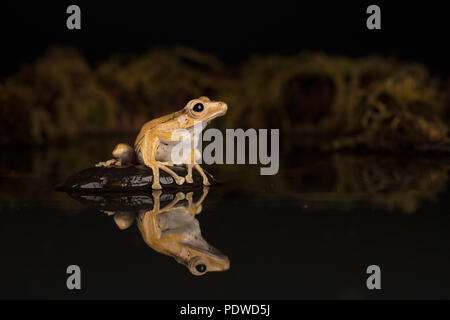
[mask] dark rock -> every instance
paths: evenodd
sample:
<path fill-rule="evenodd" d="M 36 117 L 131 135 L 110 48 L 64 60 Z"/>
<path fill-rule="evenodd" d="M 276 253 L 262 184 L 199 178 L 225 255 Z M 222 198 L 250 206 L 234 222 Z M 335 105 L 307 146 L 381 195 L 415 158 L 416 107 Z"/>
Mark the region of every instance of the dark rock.
<path fill-rule="evenodd" d="M 102 193 L 83 192 L 79 191 L 75 192 L 68 192 L 68 195 L 82 204 L 95 209 L 103 211 L 124 212 L 136 212 L 140 210 L 149 210 L 153 209 L 154 199 L 151 191 L 139 191 L 135 193 L 110 192 Z M 159 196 L 160 202 L 160 207 L 162 208 L 174 200 L 176 195 L 180 190 L 178 189 L 173 188 L 169 189 L 164 189 Z M 203 194 L 202 187 L 199 187 L 182 191 L 185 195 L 190 192 L 193 192 L 193 201 L 195 202 L 199 200 Z M 180 203 L 184 203 L 188 200 L 180 200 Z"/>
<path fill-rule="evenodd" d="M 112 167 L 95 167 L 85 169 L 69 177 L 58 190 L 62 191 L 105 192 L 121 192 L 145 190 L 152 190 L 153 174 L 151 169 L 141 165 L 137 166 L 132 166 Z M 190 189 L 194 187 L 202 186 L 203 179 L 199 173 L 194 168 L 193 173 L 193 183 L 186 182 L 182 185 L 177 185 L 172 177 L 164 171 L 160 170 L 160 183 L 163 189 L 167 188 L 186 189 Z M 179 175 L 185 177 L 188 170 L 184 167 L 178 166 L 169 168 Z M 215 180 L 209 173 L 205 171 L 211 184 L 214 184 Z"/>

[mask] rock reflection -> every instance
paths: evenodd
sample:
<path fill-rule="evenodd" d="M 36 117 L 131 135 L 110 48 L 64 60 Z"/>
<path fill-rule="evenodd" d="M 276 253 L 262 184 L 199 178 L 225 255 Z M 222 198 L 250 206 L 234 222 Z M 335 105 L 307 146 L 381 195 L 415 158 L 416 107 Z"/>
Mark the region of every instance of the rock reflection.
<path fill-rule="evenodd" d="M 414 213 L 425 203 L 439 201 L 441 195 L 449 192 L 448 183 L 450 164 L 450 158 L 441 156 L 419 156 L 405 155 L 331 152 L 327 153 L 307 152 L 302 148 L 282 151 L 279 173 L 273 176 L 261 176 L 258 166 L 230 165 L 216 165 L 211 172 L 220 179 L 221 187 L 216 189 L 215 197 L 239 194 L 252 198 L 263 195 L 265 201 L 272 203 L 293 199 L 298 202 L 299 207 L 307 206 L 326 210 L 338 208 L 351 209 L 361 204 L 380 209 L 404 213 Z M 25 200 L 34 205 L 59 207 L 69 214 L 77 214 L 83 212 L 83 207 L 75 205 L 74 201 L 63 193 L 55 192 L 56 187 L 70 175 L 80 170 L 94 165 L 96 161 L 108 154 L 118 140 L 127 141 L 127 138 L 112 137 L 111 141 L 101 143 L 94 139 L 72 146 L 62 148 L 32 149 L 14 149 L 0 154 L 0 206 L 20 210 Z M 115 211 L 128 211 L 124 208 Z M 150 208 L 154 205 L 151 201 Z"/>
<path fill-rule="evenodd" d="M 156 251 L 172 257 L 178 262 L 186 266 L 193 275 L 203 275 L 208 272 L 215 271 L 225 271 L 229 269 L 230 263 L 228 257 L 212 246 L 202 237 L 199 222 L 196 217 L 202 210 L 202 204 L 208 193 L 208 187 L 202 190 L 184 193 L 168 190 L 155 190 L 150 194 L 121 194 L 115 193 L 91 194 L 74 193 L 70 196 L 87 205 L 92 206 L 113 217 L 116 224 L 120 229 L 127 229 L 136 221 L 137 225 L 146 244 Z"/>

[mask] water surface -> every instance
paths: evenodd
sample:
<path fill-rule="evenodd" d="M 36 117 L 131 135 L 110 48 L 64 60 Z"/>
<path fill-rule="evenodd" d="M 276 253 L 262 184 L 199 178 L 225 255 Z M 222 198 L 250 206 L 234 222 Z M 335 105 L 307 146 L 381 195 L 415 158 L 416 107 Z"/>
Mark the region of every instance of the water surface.
<path fill-rule="evenodd" d="M 450 298 L 450 226 L 448 176 L 449 162 L 443 159 L 344 154 L 304 154 L 298 151 L 283 153 L 280 172 L 275 176 L 259 176 L 259 166 L 206 166 L 223 184 L 210 189 L 202 204 L 202 211 L 196 216 L 204 239 L 229 258 L 230 268 L 222 272 L 210 272 L 202 276 L 193 276 L 187 268 L 168 255 L 157 252 L 147 245 L 135 222 L 122 231 L 113 217 L 54 188 L 71 174 L 106 158 L 115 141 L 92 141 L 76 146 L 63 146 L 26 150 L 12 149 L 0 156 L 0 201 L 1 231 L 0 298 L 148 298 L 152 299 L 225 298 L 269 299 L 290 298 Z M 69 291 L 66 287 L 66 267 L 72 264 L 80 265 L 82 272 L 82 291 Z M 382 291 L 369 291 L 366 287 L 366 267 L 372 264 L 380 265 L 382 273 Z"/>

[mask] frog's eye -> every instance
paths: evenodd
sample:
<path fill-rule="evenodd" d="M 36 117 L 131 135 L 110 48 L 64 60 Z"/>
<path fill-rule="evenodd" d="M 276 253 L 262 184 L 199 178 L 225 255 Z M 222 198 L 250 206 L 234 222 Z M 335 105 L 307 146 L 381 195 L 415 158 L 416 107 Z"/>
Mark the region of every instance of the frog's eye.
<path fill-rule="evenodd" d="M 189 268 L 192 274 L 199 276 L 199 275 L 203 275 L 208 271 L 207 268 L 207 263 L 204 258 L 199 257 L 195 257 L 194 259 L 190 261 L 189 266 Z"/>
<path fill-rule="evenodd" d="M 193 111 L 199 113 L 203 111 L 204 109 L 204 107 L 202 103 L 196 103 L 192 108 Z"/>
<path fill-rule="evenodd" d="M 204 263 L 200 262 L 196 264 L 195 264 L 191 270 L 191 271 L 193 274 L 198 276 L 203 275 L 207 272 L 207 267 Z"/>
<path fill-rule="evenodd" d="M 195 266 L 196 271 L 201 274 L 205 273 L 207 268 L 206 269 L 206 265 L 204 264 L 199 264 Z"/>
<path fill-rule="evenodd" d="M 198 99 L 194 99 L 189 102 L 186 107 L 191 117 L 196 118 L 200 118 L 203 114 L 205 111 L 205 107 L 204 102 Z"/>

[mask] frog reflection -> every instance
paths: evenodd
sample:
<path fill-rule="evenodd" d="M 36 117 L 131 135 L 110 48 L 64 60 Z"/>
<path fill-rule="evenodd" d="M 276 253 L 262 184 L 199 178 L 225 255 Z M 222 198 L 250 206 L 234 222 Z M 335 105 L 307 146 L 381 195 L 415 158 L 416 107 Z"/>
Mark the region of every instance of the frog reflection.
<path fill-rule="evenodd" d="M 95 203 L 96 207 L 100 207 L 102 212 L 112 215 L 117 226 L 121 229 L 128 229 L 135 220 L 144 240 L 155 251 L 171 256 L 178 262 L 185 265 L 193 275 L 201 275 L 213 271 L 225 271 L 229 269 L 230 263 L 228 257 L 212 246 L 202 237 L 199 222 L 196 217 L 202 210 L 202 204 L 208 193 L 208 188 L 204 187 L 198 200 L 194 200 L 194 192 L 183 193 L 179 192 L 175 194 L 154 190 L 151 197 L 145 194 L 137 195 L 72 195 L 82 202 Z M 125 207 L 132 210 L 123 210 L 125 203 Z M 144 208 L 151 206 L 151 210 Z M 109 210 L 111 206 L 115 210 Z"/>

